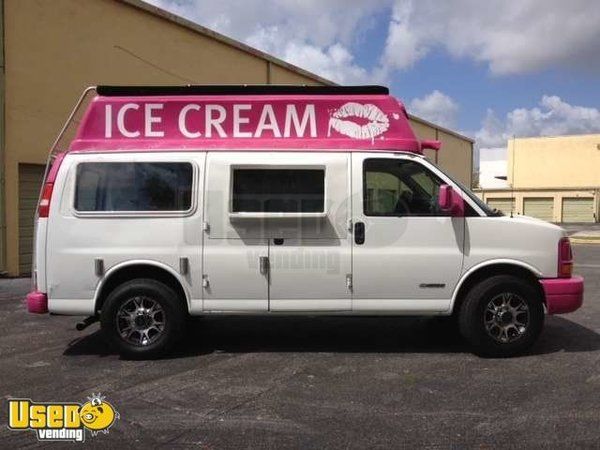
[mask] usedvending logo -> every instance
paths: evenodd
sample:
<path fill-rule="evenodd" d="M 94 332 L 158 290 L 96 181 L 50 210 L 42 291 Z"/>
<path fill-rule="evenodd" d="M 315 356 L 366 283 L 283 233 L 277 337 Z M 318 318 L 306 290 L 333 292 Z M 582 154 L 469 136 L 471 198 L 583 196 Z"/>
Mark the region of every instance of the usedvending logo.
<path fill-rule="evenodd" d="M 34 431 L 39 441 L 62 441 L 85 442 L 85 430 L 87 430 L 94 436 L 101 432 L 107 434 L 110 428 L 120 416 L 113 406 L 99 394 L 92 394 L 85 403 L 65 402 L 35 403 L 29 399 L 9 399 L 8 428 L 15 431 L 29 430 Z"/>

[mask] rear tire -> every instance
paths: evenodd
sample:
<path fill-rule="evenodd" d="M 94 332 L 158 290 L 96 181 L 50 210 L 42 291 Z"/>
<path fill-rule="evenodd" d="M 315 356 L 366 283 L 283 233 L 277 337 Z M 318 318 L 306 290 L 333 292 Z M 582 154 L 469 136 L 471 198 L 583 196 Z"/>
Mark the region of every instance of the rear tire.
<path fill-rule="evenodd" d="M 539 290 L 529 282 L 513 275 L 497 275 L 482 281 L 474 286 L 467 294 L 459 312 L 459 328 L 461 334 L 471 346 L 475 354 L 486 357 L 511 357 L 522 353 L 531 347 L 539 336 L 543 328 L 544 318 L 543 300 Z"/>
<path fill-rule="evenodd" d="M 107 339 L 118 351 L 122 356 L 139 359 L 149 359 L 158 357 L 168 351 L 183 334 L 186 321 L 186 315 L 183 302 L 172 288 L 160 282 L 150 279 L 135 279 L 120 285 L 110 293 L 103 305 L 100 318 L 102 331 Z"/>

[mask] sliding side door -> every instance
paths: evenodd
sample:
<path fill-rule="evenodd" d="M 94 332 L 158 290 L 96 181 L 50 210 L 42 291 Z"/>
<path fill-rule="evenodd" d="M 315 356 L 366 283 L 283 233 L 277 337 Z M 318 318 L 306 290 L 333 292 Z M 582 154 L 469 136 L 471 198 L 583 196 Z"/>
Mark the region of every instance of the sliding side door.
<path fill-rule="evenodd" d="M 348 227 L 349 214 L 348 199 L 350 190 L 349 167 L 349 155 L 344 153 L 250 152 L 210 152 L 207 160 L 206 217 L 204 246 L 205 310 L 248 311 L 339 311 L 351 309 L 351 239 Z"/>

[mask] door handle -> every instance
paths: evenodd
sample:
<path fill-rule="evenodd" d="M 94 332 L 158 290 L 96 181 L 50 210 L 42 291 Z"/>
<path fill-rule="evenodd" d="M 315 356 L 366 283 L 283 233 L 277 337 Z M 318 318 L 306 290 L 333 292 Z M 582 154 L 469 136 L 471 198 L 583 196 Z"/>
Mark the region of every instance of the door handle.
<path fill-rule="evenodd" d="M 261 274 L 266 275 L 268 274 L 269 270 L 269 257 L 267 256 L 260 256 L 259 259 L 259 269 Z"/>
<path fill-rule="evenodd" d="M 364 244 L 365 240 L 365 224 L 362 222 L 356 222 L 354 226 L 354 238 L 356 245 L 360 245 Z"/>

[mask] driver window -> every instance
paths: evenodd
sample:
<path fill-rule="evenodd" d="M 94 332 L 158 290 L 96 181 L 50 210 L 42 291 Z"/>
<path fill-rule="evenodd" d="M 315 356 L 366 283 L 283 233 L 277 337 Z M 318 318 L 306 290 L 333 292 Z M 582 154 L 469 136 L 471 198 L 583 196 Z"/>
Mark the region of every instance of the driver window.
<path fill-rule="evenodd" d="M 416 161 L 378 158 L 364 160 L 363 171 L 364 213 L 368 216 L 438 216 L 446 214 L 439 211 L 438 202 L 438 195 L 439 187 L 444 182 L 424 166 Z"/>

